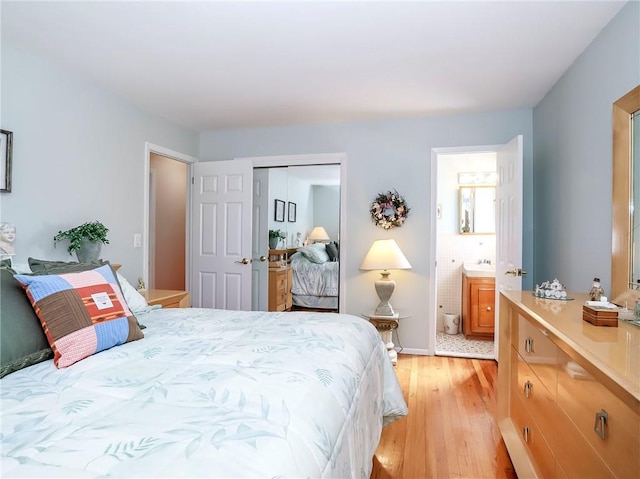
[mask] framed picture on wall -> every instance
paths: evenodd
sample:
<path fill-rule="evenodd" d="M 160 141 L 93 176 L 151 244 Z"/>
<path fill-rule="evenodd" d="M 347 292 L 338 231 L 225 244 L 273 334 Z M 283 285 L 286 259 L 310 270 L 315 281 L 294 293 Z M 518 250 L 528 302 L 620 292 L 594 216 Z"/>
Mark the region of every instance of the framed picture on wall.
<path fill-rule="evenodd" d="M 274 220 L 277 222 L 284 222 L 285 220 L 285 202 L 281 200 L 275 199 L 275 215 Z"/>
<path fill-rule="evenodd" d="M 13 133 L 5 130 L 0 130 L 0 192 L 11 192 L 11 181 L 12 159 L 12 139 Z"/>
<path fill-rule="evenodd" d="M 288 202 L 288 222 L 296 222 L 296 203 L 290 202 Z"/>

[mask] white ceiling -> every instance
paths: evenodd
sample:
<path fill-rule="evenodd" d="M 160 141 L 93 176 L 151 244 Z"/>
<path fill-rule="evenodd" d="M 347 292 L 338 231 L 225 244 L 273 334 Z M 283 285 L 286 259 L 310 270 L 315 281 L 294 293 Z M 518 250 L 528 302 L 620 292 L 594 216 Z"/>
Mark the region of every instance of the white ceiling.
<path fill-rule="evenodd" d="M 205 2 L 183 1 L 105 2 L 15 2 L 2 0 L 2 41 L 41 55 L 87 77 L 146 110 L 196 130 L 352 121 L 386 118 L 450 114 L 534 107 L 626 2 L 608 1 L 413 2 L 391 1 Z"/>

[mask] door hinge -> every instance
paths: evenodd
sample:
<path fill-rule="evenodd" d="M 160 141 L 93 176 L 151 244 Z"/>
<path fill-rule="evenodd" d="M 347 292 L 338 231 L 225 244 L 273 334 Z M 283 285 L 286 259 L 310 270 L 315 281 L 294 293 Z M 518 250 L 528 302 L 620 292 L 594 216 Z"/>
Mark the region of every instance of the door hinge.
<path fill-rule="evenodd" d="M 191 178 L 192 182 L 192 186 L 193 185 L 195 184 L 194 177 Z"/>

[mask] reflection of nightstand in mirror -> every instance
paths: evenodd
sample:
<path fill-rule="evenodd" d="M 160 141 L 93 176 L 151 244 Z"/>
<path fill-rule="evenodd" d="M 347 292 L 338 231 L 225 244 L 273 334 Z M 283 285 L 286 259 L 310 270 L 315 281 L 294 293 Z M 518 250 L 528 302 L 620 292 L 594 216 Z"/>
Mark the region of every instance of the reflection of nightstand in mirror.
<path fill-rule="evenodd" d="M 190 295 L 187 291 L 173 290 L 150 289 L 141 294 L 144 296 L 149 306 L 160 304 L 164 308 L 190 308 Z"/>
<path fill-rule="evenodd" d="M 379 332 L 382 339 L 387 349 L 391 361 L 394 366 L 397 364 L 397 352 L 395 351 L 392 339 L 393 330 L 397 329 L 399 325 L 399 320 L 408 318 L 411 315 L 396 310 L 394 316 L 377 316 L 374 311 L 362 313 L 362 316 L 370 321 L 376 328 Z"/>

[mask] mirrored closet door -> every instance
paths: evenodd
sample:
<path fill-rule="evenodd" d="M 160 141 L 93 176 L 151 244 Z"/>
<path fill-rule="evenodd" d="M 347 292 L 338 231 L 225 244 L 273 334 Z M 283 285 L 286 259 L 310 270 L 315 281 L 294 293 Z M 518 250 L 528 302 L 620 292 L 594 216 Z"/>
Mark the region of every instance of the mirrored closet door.
<path fill-rule="evenodd" d="M 321 310 L 334 311 L 338 309 L 339 299 L 339 263 L 338 259 L 340 215 L 340 165 L 308 165 L 271 168 L 254 168 L 253 215 L 252 310 L 275 311 L 287 311 L 293 309 Z"/>

